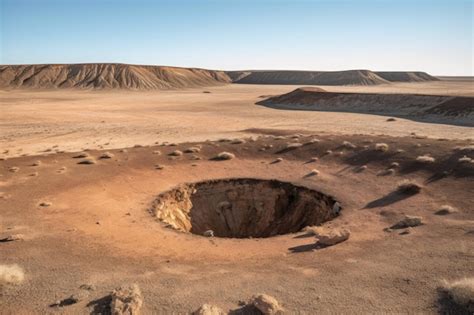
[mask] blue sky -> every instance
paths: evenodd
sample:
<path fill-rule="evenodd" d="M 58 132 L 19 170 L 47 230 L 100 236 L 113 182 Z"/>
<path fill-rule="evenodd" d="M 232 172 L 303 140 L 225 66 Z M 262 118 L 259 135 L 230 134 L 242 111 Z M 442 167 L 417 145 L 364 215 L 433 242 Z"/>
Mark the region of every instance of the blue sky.
<path fill-rule="evenodd" d="M 46 63 L 113 62 L 200 67 L 214 69 L 296 69 L 319 70 L 363 69 L 384 70 L 421 70 L 437 75 L 473 75 L 473 0 L 448 0 L 444 1 L 430 0 L 393 1 L 385 0 L 360 1 L 222 0 L 177 0 L 173 1 L 115 0 L 0 0 L 0 64 Z"/>

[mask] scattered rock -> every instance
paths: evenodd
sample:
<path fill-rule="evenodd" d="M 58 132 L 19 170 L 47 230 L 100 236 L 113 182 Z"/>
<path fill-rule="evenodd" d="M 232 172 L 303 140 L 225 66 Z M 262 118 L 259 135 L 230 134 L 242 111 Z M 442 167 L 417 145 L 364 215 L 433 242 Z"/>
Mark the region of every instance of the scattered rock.
<path fill-rule="evenodd" d="M 241 139 L 235 139 L 233 140 L 232 140 L 231 144 L 241 144 L 245 143 L 245 140 Z"/>
<path fill-rule="evenodd" d="M 38 172 L 34 172 L 30 174 L 29 175 L 29 176 L 34 177 L 38 176 L 40 174 Z"/>
<path fill-rule="evenodd" d="M 37 160 L 39 161 L 35 161 L 35 162 L 30 165 L 32 166 L 40 166 L 41 165 L 41 161 Z"/>
<path fill-rule="evenodd" d="M 114 154 L 113 154 L 109 152 L 106 152 L 102 154 L 102 156 L 101 154 L 99 158 L 102 159 L 110 159 L 114 157 Z"/>
<path fill-rule="evenodd" d="M 19 171 L 19 167 L 11 167 L 8 169 L 9 171 L 14 173 Z"/>
<path fill-rule="evenodd" d="M 116 315 L 132 315 L 139 314 L 141 308 L 143 303 L 143 298 L 140 290 L 138 286 L 135 284 L 128 287 L 121 287 L 114 290 L 111 294 L 111 302 L 110 306 L 111 310 L 111 314 Z"/>
<path fill-rule="evenodd" d="M 97 163 L 95 159 L 91 158 L 87 158 L 85 159 L 80 161 L 76 164 L 89 165 L 95 164 Z"/>
<path fill-rule="evenodd" d="M 416 159 L 417 162 L 425 164 L 431 164 L 435 162 L 435 158 L 432 157 L 428 155 L 421 155 L 423 156 L 418 156 Z"/>
<path fill-rule="evenodd" d="M 385 121 L 390 122 L 396 121 L 396 119 L 394 118 L 389 118 Z"/>
<path fill-rule="evenodd" d="M 272 162 L 270 163 L 274 164 L 279 163 L 283 161 L 283 158 L 280 157 L 276 159 Z"/>
<path fill-rule="evenodd" d="M 448 205 L 443 205 L 434 213 L 437 215 L 446 215 L 454 213 L 458 212 L 456 211 L 458 210 L 453 207 Z"/>
<path fill-rule="evenodd" d="M 155 169 L 160 170 L 164 169 L 164 166 L 159 164 L 156 164 L 155 167 Z"/>
<path fill-rule="evenodd" d="M 5 242 L 20 241 L 24 240 L 24 235 L 22 234 L 12 234 L 0 239 L 0 242 Z"/>
<path fill-rule="evenodd" d="M 342 228 L 334 228 L 328 229 L 330 228 L 317 227 L 319 228 L 314 229 L 315 235 L 318 240 L 318 244 L 320 244 L 326 246 L 332 246 L 345 241 L 350 237 L 350 231 L 346 229 Z"/>
<path fill-rule="evenodd" d="M 84 152 L 82 153 L 80 153 L 72 157 L 75 158 L 86 158 L 90 156 L 88 153 Z"/>
<path fill-rule="evenodd" d="M 203 236 L 208 237 L 214 237 L 214 233 L 213 230 L 205 230 L 207 231 L 203 232 Z"/>
<path fill-rule="evenodd" d="M 415 181 L 405 180 L 401 182 L 400 182 L 397 187 L 397 191 L 400 193 L 407 194 L 416 194 L 420 192 L 422 188 L 422 186 L 416 182 Z"/>
<path fill-rule="evenodd" d="M 283 313 L 283 309 L 279 304 L 277 300 L 273 297 L 265 294 L 258 294 L 260 295 L 253 296 L 251 301 L 250 304 L 252 305 L 265 315 L 272 315 L 281 314 Z"/>
<path fill-rule="evenodd" d="M 215 160 L 230 160 L 236 157 L 235 156 L 233 153 L 226 152 L 222 152 L 218 154 L 214 159 Z"/>
<path fill-rule="evenodd" d="M 352 143 L 348 141 L 344 141 L 342 144 L 343 147 L 347 149 L 355 149 L 356 147 L 357 146 Z"/>
<path fill-rule="evenodd" d="M 193 311 L 193 315 L 225 315 L 226 313 L 220 308 L 214 305 L 207 304 L 203 304 L 199 309 L 194 312 Z"/>
<path fill-rule="evenodd" d="M 384 143 L 376 143 L 375 146 L 375 150 L 380 152 L 384 152 L 388 151 L 389 147 L 388 144 Z"/>
<path fill-rule="evenodd" d="M 50 202 L 41 202 L 39 205 L 39 206 L 44 207 L 48 207 L 52 205 L 52 203 Z"/>
<path fill-rule="evenodd" d="M 199 147 L 193 146 L 195 147 L 186 148 L 188 149 L 184 150 L 184 153 L 199 153 L 201 149 Z"/>
<path fill-rule="evenodd" d="M 173 156 L 182 156 L 183 154 L 183 152 L 179 150 L 176 150 L 172 152 L 168 155 Z"/>
<path fill-rule="evenodd" d="M 422 225 L 422 218 L 418 216 L 412 216 L 406 215 L 403 219 L 398 222 L 390 227 L 392 229 L 402 229 L 410 227 L 414 227 Z"/>
<path fill-rule="evenodd" d="M 161 155 L 161 151 L 157 150 L 154 150 L 152 153 L 155 155 Z"/>
<path fill-rule="evenodd" d="M 316 176 L 320 174 L 320 172 L 318 170 L 314 169 L 310 171 L 306 176 Z"/>

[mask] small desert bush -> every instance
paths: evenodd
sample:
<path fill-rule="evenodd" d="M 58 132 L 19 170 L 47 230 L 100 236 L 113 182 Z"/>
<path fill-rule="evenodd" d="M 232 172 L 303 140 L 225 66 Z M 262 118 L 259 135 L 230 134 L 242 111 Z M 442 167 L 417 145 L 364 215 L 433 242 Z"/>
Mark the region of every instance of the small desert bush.
<path fill-rule="evenodd" d="M 441 289 L 457 304 L 461 306 L 466 308 L 470 312 L 474 312 L 474 278 L 466 278 L 458 280 L 452 282 L 444 281 L 443 285 Z"/>
<path fill-rule="evenodd" d="M 0 265 L 0 285 L 1 283 L 14 284 L 18 284 L 24 281 L 24 272 L 21 267 L 15 264 L 12 265 Z"/>
<path fill-rule="evenodd" d="M 111 299 L 110 308 L 112 314 L 139 314 L 143 303 L 143 298 L 140 290 L 138 286 L 135 284 L 128 287 L 121 287 L 114 290 L 111 294 Z"/>
<path fill-rule="evenodd" d="M 421 155 L 423 156 L 418 156 L 416 159 L 417 162 L 425 164 L 430 164 L 435 162 L 435 158 L 432 157 L 428 155 Z"/>
<path fill-rule="evenodd" d="M 226 152 L 222 152 L 220 153 L 213 159 L 218 160 L 229 160 L 235 158 L 235 155 L 232 153 Z"/>
<path fill-rule="evenodd" d="M 375 150 L 380 152 L 384 152 L 388 151 L 389 147 L 388 144 L 384 143 L 376 143 L 375 146 Z"/>
<path fill-rule="evenodd" d="M 397 191 L 401 193 L 408 194 L 415 194 L 420 192 L 422 188 L 422 186 L 415 181 L 411 180 L 404 180 L 400 182 L 399 182 L 397 187 Z"/>

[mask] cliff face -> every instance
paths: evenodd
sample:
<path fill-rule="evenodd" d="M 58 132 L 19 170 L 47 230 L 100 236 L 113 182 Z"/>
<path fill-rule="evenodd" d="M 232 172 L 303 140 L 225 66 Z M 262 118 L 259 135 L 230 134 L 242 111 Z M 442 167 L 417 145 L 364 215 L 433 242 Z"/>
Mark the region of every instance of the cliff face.
<path fill-rule="evenodd" d="M 38 89 L 61 88 L 126 89 L 141 90 L 168 89 L 207 86 L 222 84 L 232 82 L 224 72 L 201 69 L 154 66 L 147 66 L 120 64 L 84 64 L 56 65 L 46 64 L 44 65 L 10 65 L 0 66 L 0 88 L 34 88 Z"/>

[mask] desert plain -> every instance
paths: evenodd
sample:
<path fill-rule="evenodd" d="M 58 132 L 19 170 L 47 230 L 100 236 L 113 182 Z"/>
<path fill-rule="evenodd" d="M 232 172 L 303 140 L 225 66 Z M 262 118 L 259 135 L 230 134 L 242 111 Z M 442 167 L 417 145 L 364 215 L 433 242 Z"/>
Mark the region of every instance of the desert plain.
<path fill-rule="evenodd" d="M 271 108 L 256 103 L 287 93 L 306 85 L 230 84 L 158 90 L 90 89 L 2 89 L 0 97 L 0 264 L 15 274 L 0 286 L 1 314 L 110 314 L 110 294 L 115 288 L 136 284 L 141 290 L 141 312 L 145 314 L 191 314 L 205 303 L 215 305 L 230 314 L 260 314 L 249 302 L 258 293 L 276 298 L 283 313 L 298 314 L 469 313 L 442 290 L 444 283 L 474 276 L 474 176 L 473 79 L 443 78 L 439 81 L 386 83 L 360 86 L 325 85 L 319 87 L 330 93 L 438 95 L 471 99 L 461 109 L 470 111 L 461 123 L 434 116 L 410 117 L 372 113 Z M 315 191 L 324 219 L 274 213 L 268 220 L 252 216 L 266 210 L 265 205 L 281 202 L 291 204 L 287 199 L 307 200 L 302 188 Z M 350 237 L 330 247 L 320 243 L 312 225 L 350 232 Z M 204 200 L 209 202 L 192 215 L 187 194 L 200 194 L 197 183 L 204 183 Z M 246 217 L 227 217 L 233 203 L 247 208 Z M 295 185 L 289 198 L 279 182 Z M 398 186 L 405 180 L 418 188 L 405 191 Z M 279 189 L 278 202 L 269 198 L 268 189 Z M 407 216 L 417 224 L 396 225 Z M 215 180 L 223 186 L 212 196 Z M 217 214 L 228 225 L 222 228 Z M 222 152 L 231 153 L 226 158 L 218 158 Z"/>

